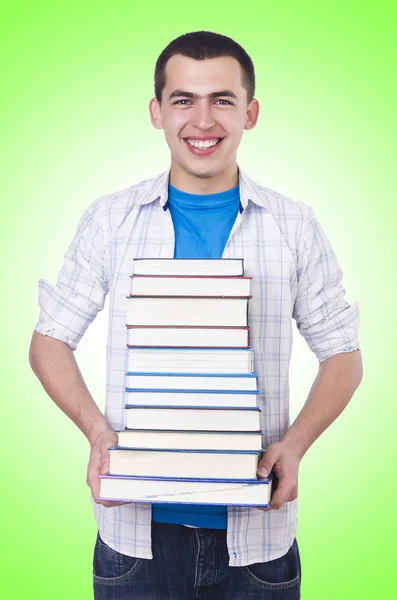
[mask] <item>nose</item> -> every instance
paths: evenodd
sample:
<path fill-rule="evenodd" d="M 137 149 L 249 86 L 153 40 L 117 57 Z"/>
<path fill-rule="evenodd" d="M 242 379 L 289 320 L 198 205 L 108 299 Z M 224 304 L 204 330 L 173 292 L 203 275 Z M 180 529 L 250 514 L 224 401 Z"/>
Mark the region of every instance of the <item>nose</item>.
<path fill-rule="evenodd" d="M 215 123 L 215 120 L 211 110 L 211 105 L 206 99 L 202 99 L 196 103 L 194 114 L 194 125 L 202 130 L 207 130 L 213 127 Z"/>

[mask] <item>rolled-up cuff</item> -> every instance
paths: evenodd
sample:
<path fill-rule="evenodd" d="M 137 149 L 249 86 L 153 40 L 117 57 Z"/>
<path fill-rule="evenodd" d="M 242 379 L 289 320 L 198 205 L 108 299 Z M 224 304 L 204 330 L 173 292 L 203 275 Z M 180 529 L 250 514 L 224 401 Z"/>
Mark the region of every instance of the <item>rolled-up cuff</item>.
<path fill-rule="evenodd" d="M 312 326 L 305 330 L 300 330 L 308 345 L 320 362 L 325 360 L 335 354 L 354 351 L 360 349 L 358 337 L 359 317 L 359 305 L 357 301 L 339 313 L 334 315 L 329 319 Z"/>
<path fill-rule="evenodd" d="M 69 346 L 72 350 L 76 350 L 79 340 L 73 339 L 69 336 L 62 333 L 55 328 L 51 326 L 51 323 L 39 321 L 36 325 L 34 329 L 37 332 L 42 335 L 51 337 L 59 340 L 63 342 Z"/>
<path fill-rule="evenodd" d="M 95 318 L 100 310 L 96 304 L 84 296 L 62 284 L 53 285 L 49 282 L 44 280 L 39 280 L 39 299 L 40 313 L 39 320 L 35 328 L 38 333 L 56 338 L 62 340 L 74 350 L 76 349 L 79 342 L 90 324 Z"/>

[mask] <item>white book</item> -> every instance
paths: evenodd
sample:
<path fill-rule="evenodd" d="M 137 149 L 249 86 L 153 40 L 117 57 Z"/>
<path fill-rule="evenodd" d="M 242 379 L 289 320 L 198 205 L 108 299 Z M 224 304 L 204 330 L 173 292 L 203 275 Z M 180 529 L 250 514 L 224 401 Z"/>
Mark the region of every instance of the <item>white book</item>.
<path fill-rule="evenodd" d="M 128 296 L 127 301 L 127 325 L 180 326 L 208 326 L 219 327 L 223 326 L 236 327 L 248 325 L 248 298 L 194 297 L 178 297 L 164 296 L 160 297 L 148 296 Z"/>
<path fill-rule="evenodd" d="M 213 406 L 224 407 L 257 407 L 257 392 L 225 392 L 209 391 L 199 392 L 192 390 L 174 390 L 170 391 L 164 390 L 151 391 L 145 390 L 141 390 L 126 388 L 126 403 L 130 406 L 134 405 L 141 406 L 149 406 L 153 405 L 158 406 L 178 406 L 209 407 Z"/>
<path fill-rule="evenodd" d="M 243 276 L 243 258 L 233 259 L 172 259 L 150 258 L 144 258 L 142 259 L 134 259 L 133 264 L 133 275 L 170 275 L 174 276 L 181 275 L 194 276 L 192 275 L 203 276 Z"/>
<path fill-rule="evenodd" d="M 223 482 L 184 480 L 169 480 L 126 477 L 100 476 L 100 498 L 104 500 L 151 503 L 160 503 L 209 504 L 229 506 L 231 505 L 240 506 L 265 507 L 269 505 L 271 495 L 272 483 L 271 477 L 264 479 L 258 479 L 254 482 L 239 482 L 233 481 Z"/>
<path fill-rule="evenodd" d="M 118 447 L 153 448 L 185 449 L 218 450 L 259 450 L 262 446 L 262 432 L 223 432 L 194 431 L 146 430 L 123 430 L 118 432 Z"/>
<path fill-rule="evenodd" d="M 155 326 L 157 327 L 133 326 L 127 328 L 127 344 L 132 346 L 155 347 L 249 347 L 249 327 L 232 328 L 228 327 L 189 327 L 185 326 L 173 327 Z"/>
<path fill-rule="evenodd" d="M 127 372 L 126 377 L 127 387 L 131 388 L 148 389 L 174 389 L 217 390 L 221 390 L 254 391 L 258 389 L 257 376 L 250 373 L 238 375 L 230 375 L 219 373 L 208 374 L 208 373 L 197 374 L 191 373 L 153 373 Z"/>
<path fill-rule="evenodd" d="M 125 405 L 126 429 L 163 429 L 186 430 L 229 431 L 260 431 L 259 408 L 234 408 L 230 409 L 222 408 L 208 408 L 146 407 L 131 407 Z"/>
<path fill-rule="evenodd" d="M 166 294 L 172 296 L 250 296 L 250 291 L 251 277 L 174 277 L 170 276 L 166 277 L 154 276 L 131 276 L 132 281 L 131 286 L 131 294 L 136 295 L 152 295 L 154 296 Z"/>
<path fill-rule="evenodd" d="M 185 348 L 180 349 L 168 348 L 128 348 L 128 371 L 172 373 L 222 373 L 237 374 L 252 373 L 254 369 L 254 355 L 252 349 L 221 349 Z"/>
<path fill-rule="evenodd" d="M 114 445 L 110 449 L 110 461 L 109 474 L 114 475 L 157 477 L 198 478 L 211 479 L 256 479 L 256 471 L 258 462 L 263 454 L 262 450 L 256 451 L 237 451 L 233 450 L 215 451 L 155 449 L 125 449 Z"/>

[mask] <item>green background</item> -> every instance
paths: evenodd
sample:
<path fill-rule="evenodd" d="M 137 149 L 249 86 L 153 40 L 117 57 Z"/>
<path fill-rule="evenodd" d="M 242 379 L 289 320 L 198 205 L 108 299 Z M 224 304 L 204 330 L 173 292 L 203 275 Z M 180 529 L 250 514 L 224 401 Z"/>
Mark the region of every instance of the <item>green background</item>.
<path fill-rule="evenodd" d="M 300 519 L 299 538 L 303 570 L 302 599 L 307 600 L 391 598 L 394 590 L 396 449 L 393 336 L 396 330 L 394 317 L 396 197 L 395 172 L 396 147 L 395 12 L 386 2 L 285 2 L 217 3 L 205 1 L 189 4 L 150 3 L 134 7 L 131 2 L 69 2 L 3 2 L 1 10 L 1 128 L 3 133 L 1 202 L 2 309 L 2 490 L 2 526 L 0 595 L 5 598 L 91 599 L 91 562 L 96 529 L 85 476 L 89 445 L 77 429 L 48 398 L 28 366 L 28 347 L 38 314 L 36 285 L 40 277 L 54 282 L 77 222 L 86 207 L 98 196 L 126 187 L 168 168 L 169 154 L 162 133 L 151 127 L 147 106 L 153 92 L 153 71 L 156 58 L 170 40 L 187 31 L 206 29 L 229 35 L 243 45 L 254 61 L 261 112 L 257 129 L 245 133 L 239 154 L 239 164 L 253 179 L 313 207 L 342 264 L 348 302 L 359 300 L 361 312 L 360 339 L 364 365 L 364 380 L 342 417 L 315 443 L 302 462 L 300 477 Z M 90 328 L 75 354 L 88 385 L 101 408 L 104 404 L 106 309 Z M 317 363 L 296 330 L 291 369 L 291 414 L 297 415 L 317 372 Z"/>

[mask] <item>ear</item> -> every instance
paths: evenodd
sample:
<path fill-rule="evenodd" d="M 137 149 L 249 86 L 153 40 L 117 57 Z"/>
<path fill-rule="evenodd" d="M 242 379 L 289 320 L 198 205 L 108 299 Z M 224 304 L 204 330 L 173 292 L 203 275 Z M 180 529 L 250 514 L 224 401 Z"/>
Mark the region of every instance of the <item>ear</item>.
<path fill-rule="evenodd" d="M 162 129 L 163 127 L 161 113 L 161 107 L 159 101 L 155 97 L 150 100 L 149 107 L 149 111 L 152 124 L 156 129 Z"/>
<path fill-rule="evenodd" d="M 245 130 L 253 129 L 257 123 L 259 115 L 259 109 L 260 109 L 258 100 L 254 98 L 248 105 L 246 119 L 244 127 Z"/>

